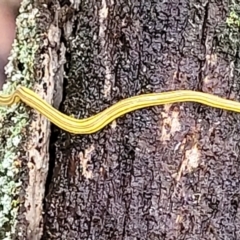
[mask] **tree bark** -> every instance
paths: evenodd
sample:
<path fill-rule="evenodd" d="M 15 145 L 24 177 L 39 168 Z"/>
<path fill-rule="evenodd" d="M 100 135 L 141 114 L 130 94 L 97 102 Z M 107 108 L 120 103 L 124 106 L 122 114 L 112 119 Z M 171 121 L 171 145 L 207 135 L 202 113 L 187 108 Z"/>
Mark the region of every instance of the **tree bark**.
<path fill-rule="evenodd" d="M 148 108 L 132 112 L 118 119 L 98 132 L 90 135 L 73 135 L 53 126 L 50 147 L 50 165 L 44 201 L 44 214 L 43 229 L 36 238 L 43 239 L 240 239 L 239 224 L 239 178 L 239 149 L 240 115 L 194 103 L 177 103 L 170 105 Z M 50 46 L 54 53 L 49 53 L 49 59 L 59 64 L 53 72 L 53 81 L 56 89 L 60 89 L 55 96 L 57 106 L 64 95 L 60 110 L 66 114 L 81 118 L 91 117 L 122 99 L 143 93 L 160 92 L 182 89 L 189 89 L 210 93 L 239 101 L 239 61 L 238 48 L 237 5 L 232 5 L 227 1 L 189 1 L 185 0 L 171 1 L 94 1 L 43 1 L 39 0 L 38 5 L 43 16 L 51 16 L 51 22 L 47 31 Z M 59 34 L 55 39 L 51 34 L 53 30 Z M 64 83 L 61 82 L 65 73 Z"/>

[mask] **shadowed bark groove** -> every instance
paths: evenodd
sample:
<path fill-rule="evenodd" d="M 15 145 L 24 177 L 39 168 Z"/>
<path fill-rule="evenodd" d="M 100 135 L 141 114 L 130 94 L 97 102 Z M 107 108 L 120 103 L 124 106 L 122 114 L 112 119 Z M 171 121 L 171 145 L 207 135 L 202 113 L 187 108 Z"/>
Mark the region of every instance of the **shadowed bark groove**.
<path fill-rule="evenodd" d="M 193 103 L 184 103 L 144 109 L 127 114 L 97 133 L 84 136 L 72 134 L 53 128 L 54 138 L 52 144 L 54 152 L 51 157 L 54 162 L 49 179 L 49 184 L 45 201 L 44 232 L 43 239 L 239 239 L 239 198 L 240 184 L 239 165 L 240 115 L 219 110 Z M 71 3 L 67 1 L 60 1 L 59 27 L 63 29 L 62 41 L 66 44 L 67 54 L 65 96 L 61 109 L 64 113 L 81 118 L 92 116 L 121 99 L 143 93 L 156 92 L 179 89 L 188 89 L 197 90 L 239 100 L 239 61 L 236 44 L 232 42 L 226 22 L 230 9 L 228 1 L 190 1 L 186 0 L 148 1 L 101 1 L 90 0 Z M 58 1 L 48 1 L 49 7 L 53 12 Z"/>

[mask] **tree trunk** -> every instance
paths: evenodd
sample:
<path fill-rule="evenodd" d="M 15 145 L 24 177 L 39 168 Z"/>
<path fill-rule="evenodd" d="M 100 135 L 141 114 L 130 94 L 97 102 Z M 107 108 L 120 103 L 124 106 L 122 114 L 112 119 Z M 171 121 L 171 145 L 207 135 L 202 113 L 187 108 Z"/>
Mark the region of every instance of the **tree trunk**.
<path fill-rule="evenodd" d="M 22 216 L 27 207 L 19 212 L 19 222 L 17 226 L 24 236 L 17 239 L 39 239 L 43 233 L 42 239 L 216 239 L 240 239 L 239 223 L 239 182 L 240 176 L 239 165 L 240 115 L 194 103 L 178 103 L 168 105 L 142 109 L 126 114 L 96 133 L 88 135 L 74 135 L 53 126 L 50 144 L 50 161 L 44 201 L 43 218 L 34 223 L 31 230 Z M 144 93 L 159 92 L 182 89 L 191 89 L 237 100 L 240 87 L 239 80 L 239 30 L 238 5 L 230 4 L 228 0 L 218 1 L 190 1 L 186 0 L 148 1 L 76 1 L 39 1 L 35 5 L 39 10 L 42 27 L 47 18 L 48 27 L 42 39 L 48 39 L 48 44 L 39 46 L 45 53 L 52 68 L 46 79 L 53 83 L 56 95 L 48 83 L 47 88 L 57 107 L 63 98 L 60 109 L 63 113 L 80 118 L 93 116 L 122 99 Z M 45 183 L 46 175 L 44 175 L 39 184 Z M 29 216 L 27 223 L 32 222 Z"/>

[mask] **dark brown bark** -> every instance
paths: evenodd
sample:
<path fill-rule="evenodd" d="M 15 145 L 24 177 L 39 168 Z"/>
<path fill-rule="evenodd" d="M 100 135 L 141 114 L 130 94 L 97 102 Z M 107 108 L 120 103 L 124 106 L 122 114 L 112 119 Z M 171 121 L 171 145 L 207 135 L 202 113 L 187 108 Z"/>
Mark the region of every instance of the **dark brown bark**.
<path fill-rule="evenodd" d="M 95 134 L 89 135 L 73 135 L 54 128 L 52 132 L 51 158 L 49 179 L 45 201 L 44 230 L 43 239 L 240 239 L 239 224 L 239 162 L 240 118 L 238 114 L 219 110 L 193 103 L 182 103 L 139 110 L 125 115 Z M 92 116 L 121 99 L 144 93 L 183 89 L 190 89 L 211 93 L 228 98 L 239 99 L 239 67 L 238 44 L 233 40 L 237 38 L 225 21 L 231 10 L 228 1 L 190 1 L 186 0 L 170 1 L 92 1 L 77 1 L 74 5 L 67 1 L 60 1 L 58 18 L 59 26 L 62 30 L 62 40 L 67 49 L 66 80 L 64 87 L 64 100 L 60 110 L 68 115 L 73 114 L 80 118 Z M 48 1 L 48 6 L 53 15 L 58 2 Z"/>

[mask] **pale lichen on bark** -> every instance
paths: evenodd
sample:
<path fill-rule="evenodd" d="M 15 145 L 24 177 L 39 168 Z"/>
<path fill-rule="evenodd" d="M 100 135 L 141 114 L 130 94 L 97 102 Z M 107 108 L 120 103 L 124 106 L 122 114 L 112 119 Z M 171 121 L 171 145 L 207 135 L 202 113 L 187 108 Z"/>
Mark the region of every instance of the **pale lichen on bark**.
<path fill-rule="evenodd" d="M 26 238 L 26 236 L 32 235 L 36 224 L 39 225 L 40 220 L 38 215 L 42 215 L 42 200 L 44 193 L 44 183 L 45 177 L 38 181 L 39 173 L 41 176 L 46 174 L 48 166 L 48 144 L 49 125 L 48 121 L 37 114 L 34 115 L 34 120 L 30 118 L 29 110 L 22 104 L 15 104 L 12 106 L 0 108 L 0 141 L 1 145 L 0 152 L 0 181 L 1 185 L 0 194 L 0 239 L 10 239 L 14 236 L 19 239 Z M 44 97 L 43 85 L 37 87 L 36 78 L 36 62 L 35 57 L 40 45 L 41 32 L 37 28 L 36 20 L 39 13 L 38 9 L 33 6 L 33 1 L 23 0 L 19 11 L 19 15 L 16 20 L 17 32 L 13 45 L 6 71 L 8 78 L 1 94 L 5 94 L 13 92 L 19 84 L 39 90 L 37 92 L 49 102 L 51 102 L 51 91 L 47 91 L 50 97 Z M 24 218 L 29 223 L 22 227 L 19 223 L 16 231 L 17 221 L 17 217 L 19 214 L 19 206 L 25 207 L 26 213 L 19 218 Z M 28 177 L 23 175 L 23 168 L 28 173 Z M 37 180 L 40 184 L 35 186 Z M 21 195 L 19 199 L 19 191 L 21 191 Z M 36 129 L 39 130 L 36 135 Z M 44 134 L 45 130 L 48 134 Z M 42 150 L 36 150 L 37 148 Z"/>
<path fill-rule="evenodd" d="M 18 200 L 12 200 L 16 196 L 21 183 L 19 180 L 15 180 L 18 168 L 22 164 L 18 159 L 18 147 L 24 137 L 22 132 L 28 121 L 29 116 L 24 106 L 20 105 L 15 105 L 10 107 L 1 107 L 0 112 L 1 116 L 0 123 L 0 143 L 1 141 L 0 156 L 1 161 L 0 168 L 0 180 L 1 184 L 0 197 L 0 203 L 2 210 L 0 213 L 0 227 L 2 230 L 0 233 L 0 239 L 11 239 L 11 235 L 15 232 L 17 209 L 18 211 Z M 20 9 L 20 13 L 17 19 L 17 37 L 13 44 L 13 47 L 6 70 L 9 79 L 3 88 L 3 93 L 10 93 L 20 84 L 26 85 L 30 86 L 33 78 L 32 73 L 32 64 L 34 60 L 34 54 L 37 49 L 36 38 L 32 37 L 36 34 L 35 23 L 35 15 L 37 14 L 36 10 L 29 4 L 28 0 L 23 1 Z M 23 66 L 23 71 L 18 70 L 15 66 L 17 61 Z"/>

